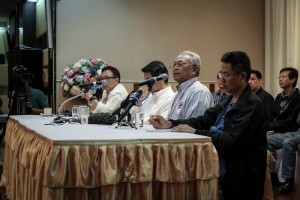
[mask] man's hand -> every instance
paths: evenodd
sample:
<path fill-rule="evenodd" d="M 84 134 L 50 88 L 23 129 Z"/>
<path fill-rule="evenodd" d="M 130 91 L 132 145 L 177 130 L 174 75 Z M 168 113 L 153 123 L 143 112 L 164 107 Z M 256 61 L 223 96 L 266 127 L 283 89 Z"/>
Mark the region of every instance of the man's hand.
<path fill-rule="evenodd" d="M 179 125 L 171 129 L 173 132 L 178 132 L 191 133 L 195 133 L 196 129 L 195 129 L 190 126 L 185 124 L 180 124 L 182 125 Z"/>
<path fill-rule="evenodd" d="M 154 128 L 159 129 L 170 129 L 172 127 L 172 123 L 161 116 L 159 115 L 154 115 L 150 116 L 150 119 L 148 120 L 149 122 Z"/>

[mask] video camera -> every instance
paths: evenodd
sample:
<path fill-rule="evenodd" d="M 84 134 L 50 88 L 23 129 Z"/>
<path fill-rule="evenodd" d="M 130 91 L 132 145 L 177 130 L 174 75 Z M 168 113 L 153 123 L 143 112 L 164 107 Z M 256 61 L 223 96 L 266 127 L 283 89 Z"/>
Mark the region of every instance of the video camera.
<path fill-rule="evenodd" d="M 31 83 L 33 81 L 34 77 L 34 75 L 28 71 L 28 70 L 25 66 L 21 65 L 18 65 L 14 67 L 12 71 L 12 78 L 17 86 L 19 85 L 23 85 L 25 83 Z"/>

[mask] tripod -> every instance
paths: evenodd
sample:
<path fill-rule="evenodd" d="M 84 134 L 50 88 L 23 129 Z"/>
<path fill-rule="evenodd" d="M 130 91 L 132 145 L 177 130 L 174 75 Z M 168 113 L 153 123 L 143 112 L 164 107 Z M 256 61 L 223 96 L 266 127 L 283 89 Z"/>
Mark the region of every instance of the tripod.
<path fill-rule="evenodd" d="M 118 123 L 116 127 L 114 128 L 118 128 L 122 126 L 130 126 L 132 128 L 138 129 L 137 128 L 135 124 L 136 123 L 131 122 L 131 113 L 130 115 L 129 111 L 125 117 L 122 118 L 124 119 L 118 120 L 117 119 L 117 123 Z"/>

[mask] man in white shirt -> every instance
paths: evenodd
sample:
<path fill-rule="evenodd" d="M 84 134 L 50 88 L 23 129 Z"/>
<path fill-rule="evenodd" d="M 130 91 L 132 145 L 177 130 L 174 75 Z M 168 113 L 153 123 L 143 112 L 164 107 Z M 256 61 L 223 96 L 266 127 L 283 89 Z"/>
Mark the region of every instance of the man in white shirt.
<path fill-rule="evenodd" d="M 94 96 L 93 95 L 91 91 L 90 91 L 86 93 L 84 98 L 87 99 L 91 108 L 93 113 L 111 113 L 120 106 L 121 102 L 127 97 L 128 93 L 125 87 L 121 84 L 120 83 L 120 74 L 118 70 L 114 67 L 107 66 L 102 69 L 101 78 L 107 80 L 107 82 L 103 87 L 104 92 L 103 93 L 102 98 L 100 101 Z"/>
<path fill-rule="evenodd" d="M 166 117 L 167 117 L 169 107 L 174 93 L 170 85 L 168 85 L 168 79 L 166 80 L 162 80 L 158 81 L 151 85 L 148 85 L 150 93 L 149 94 L 143 101 L 143 103 L 140 109 L 140 111 L 144 113 L 144 122 L 147 123 L 150 118 L 150 115 L 160 115 Z M 147 80 L 160 75 L 164 73 L 168 74 L 168 71 L 165 65 L 160 61 L 152 61 L 141 70 L 144 74 L 144 79 Z M 137 111 L 136 107 L 133 111 Z"/>
<path fill-rule="evenodd" d="M 177 91 L 175 94 L 169 111 L 168 119 L 178 120 L 176 119 L 186 119 L 196 117 L 200 115 L 203 115 L 206 110 L 214 105 L 213 98 L 208 88 L 199 82 L 197 78 L 200 73 L 200 67 L 201 63 L 200 56 L 194 52 L 188 51 L 183 51 L 176 58 L 172 67 L 173 69 L 173 76 L 174 80 L 178 82 Z"/>

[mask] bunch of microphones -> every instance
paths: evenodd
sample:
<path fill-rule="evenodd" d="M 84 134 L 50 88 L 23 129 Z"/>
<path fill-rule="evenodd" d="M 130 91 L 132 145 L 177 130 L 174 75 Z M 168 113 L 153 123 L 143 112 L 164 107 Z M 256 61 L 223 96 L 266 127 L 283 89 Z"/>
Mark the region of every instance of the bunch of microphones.
<path fill-rule="evenodd" d="M 85 92 L 85 93 L 89 91 L 90 89 L 94 95 L 95 94 L 97 90 L 101 90 L 103 87 L 104 86 L 107 84 L 107 80 L 103 79 L 103 80 L 91 82 L 92 83 L 83 84 L 79 85 L 79 88 Z"/>
<path fill-rule="evenodd" d="M 87 93 L 90 89 L 94 95 L 95 94 L 97 90 L 101 90 L 107 83 L 107 80 L 103 79 L 104 80 L 96 81 L 91 83 L 83 84 L 79 85 L 79 87 L 82 91 L 81 93 L 75 96 L 65 100 L 60 106 L 58 110 L 58 116 L 54 119 L 53 123 L 60 124 L 68 122 L 70 122 L 70 120 L 69 118 L 65 118 L 62 116 L 66 115 L 62 113 L 64 106 L 66 103 L 76 98 L 80 97 L 85 93 Z M 75 122 L 77 120 L 73 119 L 71 121 Z M 78 118 L 77 121 L 79 121 Z"/>
<path fill-rule="evenodd" d="M 141 96 L 142 96 L 143 91 L 142 90 L 138 90 L 130 93 L 127 97 L 127 98 L 122 101 L 119 107 L 111 113 L 95 113 L 90 116 L 88 120 L 89 124 L 111 124 L 109 125 L 116 123 L 120 124 L 127 115 L 127 121 L 130 121 L 130 111 L 133 106 L 137 105 Z M 89 91 L 90 90 L 92 90 L 92 94 L 95 89 L 102 89 L 107 83 L 107 82 L 104 78 L 104 80 L 92 82 L 93 83 L 83 84 L 79 86 L 81 90 L 85 93 Z M 156 82 L 162 80 L 167 80 L 169 76 L 165 73 L 161 74 L 161 75 L 145 80 L 139 82 L 137 86 L 141 86 L 148 85 L 150 88 Z M 65 120 L 61 117 L 61 111 L 63 107 L 68 101 L 72 100 L 72 98 L 68 99 L 64 102 L 63 102 L 59 108 L 59 116 L 53 121 L 59 123 L 60 123 Z"/>
<path fill-rule="evenodd" d="M 130 121 L 130 111 L 133 106 L 137 105 L 139 101 L 141 96 L 142 96 L 143 92 L 142 90 L 138 90 L 135 92 L 133 92 L 128 95 L 126 99 L 122 101 L 120 107 L 115 110 L 105 118 L 105 120 L 109 120 L 113 117 L 117 118 L 116 119 L 115 122 L 119 123 L 118 124 L 122 122 L 125 117 L 127 116 L 127 121 Z M 168 79 L 168 75 L 165 73 L 164 73 L 160 75 L 146 80 L 141 81 L 137 84 L 140 86 L 148 85 L 150 88 L 156 82 L 162 80 L 166 80 Z M 106 123 L 106 122 L 107 121 L 103 122 Z"/>

